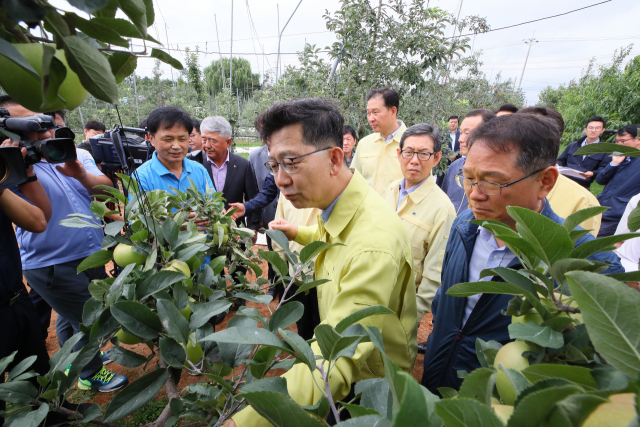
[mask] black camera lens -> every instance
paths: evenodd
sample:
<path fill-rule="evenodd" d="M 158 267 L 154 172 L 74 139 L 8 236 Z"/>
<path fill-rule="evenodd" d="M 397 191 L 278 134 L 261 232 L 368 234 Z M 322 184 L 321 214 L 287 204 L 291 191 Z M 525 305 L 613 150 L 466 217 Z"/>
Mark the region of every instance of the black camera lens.
<path fill-rule="evenodd" d="M 56 161 L 62 161 L 66 159 L 68 155 L 67 151 L 67 147 L 66 147 L 64 142 L 60 141 L 53 140 L 49 140 L 46 145 L 47 153 L 51 160 Z"/>

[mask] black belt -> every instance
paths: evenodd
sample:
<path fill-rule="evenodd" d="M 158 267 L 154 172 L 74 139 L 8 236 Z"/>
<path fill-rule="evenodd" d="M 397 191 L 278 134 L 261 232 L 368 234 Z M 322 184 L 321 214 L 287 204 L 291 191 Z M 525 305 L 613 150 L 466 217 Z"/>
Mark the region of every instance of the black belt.
<path fill-rule="evenodd" d="M 18 300 L 20 296 L 21 292 L 22 291 L 17 291 L 15 294 L 6 300 L 0 302 L 0 308 L 14 305 Z"/>

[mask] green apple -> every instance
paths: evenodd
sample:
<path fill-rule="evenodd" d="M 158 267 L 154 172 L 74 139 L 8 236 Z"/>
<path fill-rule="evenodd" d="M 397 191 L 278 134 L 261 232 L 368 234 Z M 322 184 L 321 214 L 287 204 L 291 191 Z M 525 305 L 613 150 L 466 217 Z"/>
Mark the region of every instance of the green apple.
<path fill-rule="evenodd" d="M 625 393 L 609 396 L 610 402 L 600 404 L 589 416 L 582 425 L 582 427 L 599 427 L 603 426 L 612 427 L 626 427 L 635 419 L 636 415 L 635 403 L 636 397 L 634 393 Z"/>
<path fill-rule="evenodd" d="M 213 242 L 217 244 L 219 241 L 219 235 L 214 233 L 212 237 L 213 241 Z M 229 239 L 228 235 L 226 234 L 224 234 L 222 240 L 222 244 L 225 244 Z"/>
<path fill-rule="evenodd" d="M 197 342 L 194 347 L 193 344 L 192 346 L 190 339 L 186 347 L 186 353 L 188 358 L 194 365 L 199 363 L 202 359 L 204 353 L 201 347 Z"/>
<path fill-rule="evenodd" d="M 115 335 L 118 339 L 121 344 L 133 345 L 137 344 L 141 342 L 140 338 L 127 332 L 123 329 L 120 329 Z"/>
<path fill-rule="evenodd" d="M 26 108 L 36 112 L 53 111 L 61 109 L 67 109 L 72 110 L 80 106 L 86 97 L 88 92 L 82 85 L 78 76 L 69 67 L 63 50 L 57 50 L 54 56 L 64 64 L 67 70 L 67 74 L 58 91 L 59 96 L 65 101 L 58 99 L 50 103 L 44 104 L 41 81 L 4 56 L 0 56 L 0 86 L 17 102 Z M 42 75 L 42 68 L 44 45 L 40 43 L 13 44 L 38 75 Z"/>
<path fill-rule="evenodd" d="M 184 309 L 183 309 L 180 311 L 187 321 L 189 321 L 192 310 L 189 304 L 187 304 Z M 191 297 L 189 297 L 189 301 L 194 302 L 195 302 L 195 299 Z"/>
<path fill-rule="evenodd" d="M 529 313 L 519 316 L 512 316 L 512 324 L 515 323 L 520 323 L 525 324 L 532 321 L 539 325 L 542 324 L 544 320 L 543 320 L 542 316 L 538 313 Z"/>
<path fill-rule="evenodd" d="M 492 404 L 492 407 L 499 418 L 501 418 L 504 423 L 507 424 L 510 417 L 513 413 L 515 407 L 508 405 L 496 404 Z"/>
<path fill-rule="evenodd" d="M 217 232 L 219 226 L 223 228 L 225 236 L 229 231 L 229 227 L 227 224 L 223 224 L 223 223 L 218 222 L 214 224 L 213 230 L 216 232 Z"/>
<path fill-rule="evenodd" d="M 189 267 L 190 271 L 197 271 L 201 268 L 202 264 L 201 259 L 197 256 L 195 256 L 190 259 L 186 261 L 187 266 Z"/>
<path fill-rule="evenodd" d="M 188 265 L 184 262 L 183 261 L 173 260 L 165 268 L 165 270 L 172 271 L 182 272 L 186 277 L 190 277 L 191 276 L 191 272 Z"/>
<path fill-rule="evenodd" d="M 514 405 L 517 395 L 505 373 L 497 367 L 500 362 L 506 369 L 513 369 L 521 371 L 530 365 L 528 359 L 522 356 L 524 352 L 532 350 L 527 343 L 520 341 L 515 341 L 505 345 L 497 352 L 494 362 L 494 366 L 498 369 L 497 374 L 496 386 L 503 402 L 508 405 Z"/>
<path fill-rule="evenodd" d="M 147 255 L 137 253 L 132 250 L 132 246 L 123 243 L 119 243 L 114 250 L 113 258 L 117 265 L 123 268 L 130 264 L 143 265 L 147 259 Z"/>

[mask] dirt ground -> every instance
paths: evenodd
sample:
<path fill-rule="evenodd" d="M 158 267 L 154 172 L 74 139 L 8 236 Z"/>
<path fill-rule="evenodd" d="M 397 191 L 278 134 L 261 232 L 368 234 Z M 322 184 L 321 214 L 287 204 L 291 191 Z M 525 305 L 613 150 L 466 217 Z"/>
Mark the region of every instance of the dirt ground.
<path fill-rule="evenodd" d="M 138 368 L 128 368 L 112 363 L 107 366 L 109 370 L 128 377 L 130 381 L 132 381 L 144 374 L 142 366 Z M 56 336 L 55 325 L 57 315 L 53 311 L 50 325 L 48 330 L 49 334 L 46 344 L 49 354 L 53 355 L 59 348 Z M 418 333 L 418 342 L 422 342 L 426 341 L 433 327 L 431 322 L 432 318 L 432 314 L 427 314 L 421 323 Z M 203 376 L 192 376 L 185 373 L 184 372 L 178 385 L 179 391 L 188 385 L 202 381 Z M 423 371 L 423 361 L 424 357 L 422 354 L 418 354 L 412 373 L 413 377 L 420 382 Z M 90 396 L 90 401 L 97 403 L 103 406 L 114 397 L 110 394 L 97 392 Z M 124 346 L 129 349 L 148 356 L 151 352 L 145 344 L 139 344 L 131 346 Z M 263 305 L 250 302 L 247 302 L 247 306 L 257 308 L 262 315 L 268 318 L 270 315 L 269 310 Z M 225 329 L 228 322 L 236 313 L 232 311 L 227 315 L 222 323 L 216 326 L 216 332 Z M 285 372 L 282 370 L 271 371 L 267 376 L 275 376 L 280 375 Z M 263 262 L 261 266 L 263 273 L 263 277 L 267 278 L 267 269 L 266 262 Z M 270 307 L 271 311 L 275 311 L 278 301 L 276 300 L 270 303 Z M 161 399 L 165 397 L 164 390 L 155 399 Z M 263 248 L 255 245 L 253 248 L 256 251 Z M 238 375 L 241 368 L 236 368 L 235 375 Z M 295 324 L 288 329 L 296 331 Z M 113 345 L 109 344 L 103 349 L 106 350 Z M 153 366 L 148 366 L 147 370 L 153 368 Z"/>

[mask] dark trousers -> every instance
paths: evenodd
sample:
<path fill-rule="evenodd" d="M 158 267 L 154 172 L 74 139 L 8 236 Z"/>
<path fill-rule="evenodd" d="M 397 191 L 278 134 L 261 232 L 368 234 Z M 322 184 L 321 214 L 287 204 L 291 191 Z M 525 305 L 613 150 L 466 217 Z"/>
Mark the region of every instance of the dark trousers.
<path fill-rule="evenodd" d="M 39 295 L 31 285 L 29 285 L 30 289 L 28 294 L 31 301 L 34 307 L 37 316 L 40 322 L 41 327 L 42 339 L 46 340 L 48 336 L 48 328 L 50 324 L 51 318 L 51 314 L 52 310 L 50 305 Z"/>
<path fill-rule="evenodd" d="M 13 361 L 6 369 L 7 373 L 18 363 L 28 357 L 35 355 L 37 358 L 34 364 L 30 368 L 40 375 L 45 375 L 49 370 L 49 357 L 44 342 L 41 338 L 41 332 L 40 323 L 34 307 L 29 298 L 27 291 L 23 288 L 20 297 L 13 305 L 0 307 L 0 353 L 0 359 L 9 356 L 12 352 L 17 351 Z M 0 399 L 0 411 L 5 410 L 5 402 Z M 0 376 L 0 383 L 4 382 L 5 376 L 3 372 Z M 0 416 L 0 425 L 5 421 Z"/>
<path fill-rule="evenodd" d="M 91 297 L 87 287 L 91 280 L 106 277 L 105 268 L 100 267 L 77 274 L 77 268 L 82 260 L 77 260 L 36 269 L 24 270 L 23 273 L 28 282 L 36 291 L 64 320 L 55 326 L 59 332 L 58 340 L 61 347 L 71 335 L 70 330 L 74 334 L 79 332 L 79 326 L 82 322 L 82 316 L 84 305 Z M 80 378 L 85 379 L 90 377 L 102 368 L 102 362 L 98 354 L 83 369 L 80 373 Z M 74 347 L 74 351 L 78 351 L 89 342 L 89 337 L 85 335 Z"/>

